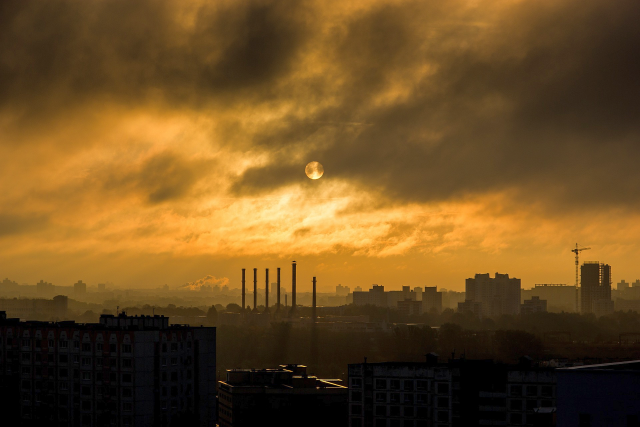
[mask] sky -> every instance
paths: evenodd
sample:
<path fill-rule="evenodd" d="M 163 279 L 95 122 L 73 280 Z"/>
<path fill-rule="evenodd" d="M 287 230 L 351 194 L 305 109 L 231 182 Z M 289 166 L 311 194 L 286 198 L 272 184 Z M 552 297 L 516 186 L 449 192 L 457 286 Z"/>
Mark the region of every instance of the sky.
<path fill-rule="evenodd" d="M 290 283 L 290 261 L 297 260 L 299 289 L 305 291 L 317 275 L 319 290 L 328 291 L 337 285 L 434 286 L 463 291 L 464 279 L 478 273 L 506 273 L 522 279 L 523 289 L 538 283 L 574 283 L 574 244 L 590 246 L 581 259 L 612 264 L 613 281 L 640 279 L 640 167 L 640 25 L 640 3 L 635 0 L 592 0 L 302 1 L 92 0 L 27 2 L 8 0 L 0 2 L 0 275 L 25 284 L 43 280 L 66 286 L 82 278 L 89 286 L 108 281 L 119 287 L 178 286 L 212 276 L 239 287 L 240 268 L 283 268 L 283 283 Z M 311 181 L 303 171 L 311 160 L 324 165 L 324 177 Z"/>

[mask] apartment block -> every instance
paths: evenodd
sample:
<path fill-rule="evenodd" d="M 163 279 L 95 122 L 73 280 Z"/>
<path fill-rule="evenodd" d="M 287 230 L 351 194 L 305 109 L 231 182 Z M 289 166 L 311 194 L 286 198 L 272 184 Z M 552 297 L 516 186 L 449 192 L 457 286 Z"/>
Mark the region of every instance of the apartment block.
<path fill-rule="evenodd" d="M 78 324 L 71 321 L 54 323 L 8 319 L 3 312 L 0 316 L 0 383 L 13 385 L 3 388 L 2 393 L 12 392 L 12 401 L 0 403 L 11 406 L 2 413 L 11 413 L 22 425 L 34 424 L 60 426 L 168 426 L 180 420 L 195 426 L 214 426 L 216 385 L 215 377 L 216 337 L 215 328 L 197 328 L 168 324 L 168 318 L 163 316 L 102 315 L 98 324 Z"/>

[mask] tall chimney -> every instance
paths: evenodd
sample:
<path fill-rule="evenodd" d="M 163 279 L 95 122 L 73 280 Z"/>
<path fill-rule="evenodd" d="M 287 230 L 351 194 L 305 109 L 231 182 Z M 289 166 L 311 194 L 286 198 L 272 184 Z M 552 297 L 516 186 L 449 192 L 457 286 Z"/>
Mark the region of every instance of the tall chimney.
<path fill-rule="evenodd" d="M 292 300 L 291 313 L 295 312 L 296 308 L 296 267 L 297 269 L 296 261 L 293 261 L 292 264 L 292 291 L 291 289 L 292 295 Z"/>
<path fill-rule="evenodd" d="M 280 307 L 280 268 L 277 268 L 277 298 L 276 311 L 279 311 Z"/>
<path fill-rule="evenodd" d="M 242 310 L 244 311 L 245 307 L 246 309 L 245 300 L 245 270 L 243 267 L 242 272 Z"/>
<path fill-rule="evenodd" d="M 269 311 L 269 270 L 270 269 L 266 268 L 266 278 L 265 287 L 266 291 L 265 298 L 265 308 L 264 313 L 268 313 Z"/>
<path fill-rule="evenodd" d="M 316 285 L 317 283 L 315 275 L 313 278 L 313 287 L 312 306 L 312 320 L 315 325 L 317 319 L 316 312 Z"/>
<path fill-rule="evenodd" d="M 254 312 L 257 311 L 257 268 L 255 268 L 253 269 L 254 275 L 254 279 L 253 284 L 254 282 L 253 299 L 253 310 Z"/>

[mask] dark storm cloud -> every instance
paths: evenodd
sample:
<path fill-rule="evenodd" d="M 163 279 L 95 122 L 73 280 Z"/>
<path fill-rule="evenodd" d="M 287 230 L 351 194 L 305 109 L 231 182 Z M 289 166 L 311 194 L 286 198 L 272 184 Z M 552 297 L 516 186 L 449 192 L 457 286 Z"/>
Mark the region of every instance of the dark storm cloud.
<path fill-rule="evenodd" d="M 446 200 L 476 194 L 509 191 L 522 201 L 544 201 L 548 206 L 637 205 L 640 174 L 636 165 L 640 148 L 640 25 L 640 3 L 634 0 L 580 2 L 576 0 L 521 2 L 486 2 L 474 7 L 462 1 L 438 2 L 414 1 L 372 4 L 341 14 L 327 15 L 339 2 L 258 1 L 195 3 L 163 0 L 127 1 L 0 2 L 0 109 L 24 117 L 26 129 L 48 114 L 57 117 L 91 99 L 131 106 L 202 110 L 267 105 L 276 110 L 289 105 L 286 115 L 260 121 L 250 129 L 238 122 L 217 123 L 228 145 L 269 153 L 269 163 L 247 169 L 230 188 L 238 194 L 267 192 L 297 181 L 302 174 L 301 154 L 325 164 L 328 177 L 344 179 L 381 194 L 394 202 Z M 146 194 L 150 203 L 183 197 L 201 177 L 179 160 L 160 157 L 147 163 L 128 183 Z"/>
<path fill-rule="evenodd" d="M 286 74 L 305 37 L 301 21 L 293 18 L 302 14 L 300 5 L 293 1 L 228 3 L 220 2 L 200 4 L 167 0 L 115 1 L 53 1 L 43 2 L 5 1 L 0 6 L 0 104 L 24 104 L 34 110 L 38 103 L 59 104 L 97 96 L 134 103 L 159 95 L 168 102 L 181 105 L 195 105 L 211 103 L 211 97 L 224 99 L 237 96 L 268 96 L 276 80 Z"/>
<path fill-rule="evenodd" d="M 211 161 L 203 160 L 191 160 L 185 159 L 178 154 L 170 152 L 164 152 L 153 156 L 133 170 L 117 170 L 116 172 L 94 178 L 98 182 L 102 182 L 107 191 L 121 193 L 139 193 L 149 204 L 155 204 L 173 200 L 178 200 L 191 194 L 196 184 L 210 173 L 210 169 L 214 166 Z"/>
<path fill-rule="evenodd" d="M 640 13 L 640 3 L 634 1 L 581 3 L 572 0 L 559 2 L 523 2 L 500 12 L 499 19 L 478 10 L 478 26 L 449 11 L 426 10 L 414 5 L 387 6 L 353 20 L 335 52 L 344 75 L 342 105 L 319 113 L 334 119 L 370 122 L 356 137 L 344 135 L 313 150 L 308 157 L 326 162 L 333 174 L 383 191 L 383 195 L 400 200 L 429 201 L 493 191 L 513 190 L 525 201 L 543 201 L 559 205 L 637 204 L 640 174 L 636 165 L 640 148 L 640 56 L 640 29 L 635 19 Z M 378 93 L 398 82 L 400 70 L 415 67 L 424 62 L 435 70 L 413 84 L 410 96 L 400 102 L 368 107 Z M 237 186 L 265 188 L 259 171 L 251 170 Z M 289 180 L 283 175 L 282 184 Z"/>
<path fill-rule="evenodd" d="M 24 234 L 38 231 L 46 227 L 49 223 L 49 218 L 45 215 L 33 215 L 35 214 L 28 215 L 22 214 L 0 213 L 0 237 L 14 235 Z"/>

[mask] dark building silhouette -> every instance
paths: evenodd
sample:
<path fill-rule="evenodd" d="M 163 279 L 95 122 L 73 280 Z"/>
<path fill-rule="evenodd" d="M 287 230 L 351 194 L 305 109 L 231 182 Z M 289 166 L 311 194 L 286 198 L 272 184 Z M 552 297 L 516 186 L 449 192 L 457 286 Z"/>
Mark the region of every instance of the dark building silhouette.
<path fill-rule="evenodd" d="M 640 360 L 633 361 L 601 364 L 558 369 L 557 374 L 558 381 L 557 390 L 558 417 L 557 422 L 558 427 L 580 427 L 584 426 L 597 427 L 623 426 L 630 427 L 640 425 Z"/>
<path fill-rule="evenodd" d="M 270 426 L 287 427 L 310 426 L 324 427 L 329 426 L 346 427 L 348 422 L 347 405 L 347 388 L 335 382 L 337 380 L 323 380 L 307 374 L 307 367 L 303 365 L 282 365 L 276 369 L 236 369 L 227 371 L 225 380 L 218 383 L 219 399 L 218 411 L 220 427 Z"/>
<path fill-rule="evenodd" d="M 514 278 L 510 278 L 508 274 L 504 274 L 496 273 L 494 279 L 488 274 L 476 274 L 474 278 L 470 278 L 466 279 L 465 293 L 465 303 L 459 303 L 459 311 L 472 311 L 479 316 L 498 316 L 504 314 L 517 314 L 520 312 L 521 294 L 521 283 L 520 279 Z"/>
<path fill-rule="evenodd" d="M 599 316 L 613 312 L 613 302 L 611 299 L 611 267 L 606 264 L 602 264 L 598 262 L 585 262 L 581 267 L 581 287 L 580 289 L 581 313 L 593 313 Z"/>
<path fill-rule="evenodd" d="M 350 427 L 389 427 L 393 426 L 434 427 L 462 427 L 484 425 L 523 426 L 528 425 L 550 425 L 556 407 L 555 396 L 556 378 L 554 369 L 534 367 L 526 357 L 519 365 L 507 365 L 485 360 L 473 360 L 457 359 L 444 363 L 437 363 L 437 355 L 428 355 L 425 363 L 390 362 L 386 363 L 366 363 L 349 365 L 349 411 Z"/>
<path fill-rule="evenodd" d="M 216 328 L 191 327 L 174 325 L 169 326 L 167 316 L 152 316 L 102 315 L 98 324 L 79 324 L 71 321 L 51 323 L 34 321 L 22 322 L 17 319 L 7 319 L 4 313 L 0 311 L 0 394 L 8 399 L 0 401 L 1 414 L 13 417 L 6 425 L 87 426 L 170 426 L 180 421 L 195 426 L 215 426 L 216 364 Z"/>

